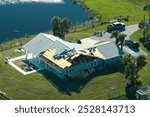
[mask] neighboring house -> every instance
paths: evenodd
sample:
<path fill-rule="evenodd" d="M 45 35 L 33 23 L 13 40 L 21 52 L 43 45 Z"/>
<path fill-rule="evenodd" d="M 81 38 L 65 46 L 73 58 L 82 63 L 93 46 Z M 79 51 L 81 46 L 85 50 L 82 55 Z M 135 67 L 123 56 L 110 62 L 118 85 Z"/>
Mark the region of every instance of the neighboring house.
<path fill-rule="evenodd" d="M 45 64 L 45 69 L 52 72 L 53 73 L 62 79 L 69 77 L 81 77 L 88 76 L 85 74 L 91 72 L 96 68 L 103 68 L 107 65 L 109 65 L 120 62 L 123 54 L 123 52 L 120 48 L 114 41 L 101 43 L 96 45 L 93 45 L 89 47 L 85 48 L 80 44 L 68 42 L 61 39 L 52 35 L 45 34 L 41 33 L 33 39 L 23 46 L 26 51 L 26 56 L 30 53 L 32 53 L 33 57 L 39 60 L 39 63 Z M 85 71 L 89 71 L 82 74 L 80 74 L 80 72 Z"/>

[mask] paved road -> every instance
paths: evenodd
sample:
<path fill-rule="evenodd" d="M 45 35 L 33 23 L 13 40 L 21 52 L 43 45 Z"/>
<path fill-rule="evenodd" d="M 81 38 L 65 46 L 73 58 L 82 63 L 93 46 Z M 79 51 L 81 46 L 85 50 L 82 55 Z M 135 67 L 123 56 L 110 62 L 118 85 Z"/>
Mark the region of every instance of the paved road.
<path fill-rule="evenodd" d="M 126 40 L 128 40 L 131 35 L 135 32 L 139 30 L 138 25 L 139 24 L 135 24 L 135 25 L 126 26 L 126 30 L 120 33 L 123 33 L 127 35 L 125 39 Z M 134 56 L 143 55 L 147 55 L 143 50 L 139 48 L 140 49 L 134 49 L 127 47 L 129 46 L 125 46 L 124 45 L 123 50 L 128 53 L 133 55 Z M 102 37 L 96 37 L 94 38 L 93 36 L 93 40 L 96 40 L 100 42 L 103 41 L 101 42 L 106 41 L 115 41 L 115 38 L 111 38 L 110 40 L 111 33 L 105 32 Z"/>

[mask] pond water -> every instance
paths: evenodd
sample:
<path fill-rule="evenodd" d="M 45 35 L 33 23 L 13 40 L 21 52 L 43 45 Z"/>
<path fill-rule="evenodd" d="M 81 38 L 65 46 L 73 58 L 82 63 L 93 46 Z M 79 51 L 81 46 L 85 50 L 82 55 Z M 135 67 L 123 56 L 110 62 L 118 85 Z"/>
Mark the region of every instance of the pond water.
<path fill-rule="evenodd" d="M 50 21 L 53 16 L 58 16 L 62 18 L 67 17 L 71 20 L 72 24 L 72 25 L 78 23 L 84 22 L 88 20 L 89 18 L 89 16 L 87 14 L 85 9 L 79 5 L 74 5 L 72 2 L 72 0 L 0 0 L 0 43 L 1 43 L 8 40 L 21 37 L 25 35 L 37 34 L 38 33 L 48 31 L 51 29 Z M 41 1 L 43 2 L 38 2 Z"/>

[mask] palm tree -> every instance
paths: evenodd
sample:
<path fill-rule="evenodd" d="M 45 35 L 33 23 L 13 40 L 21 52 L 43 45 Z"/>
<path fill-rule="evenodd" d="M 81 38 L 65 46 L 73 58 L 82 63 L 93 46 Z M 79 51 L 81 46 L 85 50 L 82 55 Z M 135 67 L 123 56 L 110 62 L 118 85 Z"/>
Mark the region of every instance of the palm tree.
<path fill-rule="evenodd" d="M 123 58 L 124 71 L 125 77 L 125 78 L 129 80 L 131 85 L 134 86 L 135 86 L 138 80 L 139 76 L 138 74 L 139 70 L 137 66 L 137 63 L 135 58 L 128 54 L 126 54 Z"/>
<path fill-rule="evenodd" d="M 118 37 L 117 36 L 119 43 L 120 41 L 121 49 L 123 49 L 123 47 L 126 35 L 124 34 L 119 34 Z"/>
<path fill-rule="evenodd" d="M 124 71 L 125 75 L 125 76 L 130 82 L 132 86 L 135 86 L 137 82 L 139 77 L 138 73 L 139 71 L 137 67 L 136 62 L 135 60 L 132 60 L 132 62 L 127 64 L 127 66 L 126 66 Z"/>
<path fill-rule="evenodd" d="M 150 5 L 149 0 L 147 0 L 146 3 L 146 4 L 143 9 L 145 11 L 147 11 L 149 19 L 149 23 L 150 21 Z"/>
<path fill-rule="evenodd" d="M 118 41 L 118 36 L 120 32 L 116 30 L 117 31 L 113 31 L 110 38 L 115 38 L 116 39 L 115 41 L 118 45 L 119 39 Z"/>

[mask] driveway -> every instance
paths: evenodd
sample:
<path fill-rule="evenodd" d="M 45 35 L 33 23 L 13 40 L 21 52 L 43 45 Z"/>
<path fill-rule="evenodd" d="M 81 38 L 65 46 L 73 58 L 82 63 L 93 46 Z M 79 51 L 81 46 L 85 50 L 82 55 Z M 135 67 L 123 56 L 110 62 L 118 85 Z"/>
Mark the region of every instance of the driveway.
<path fill-rule="evenodd" d="M 123 48 L 125 52 L 126 52 L 134 56 L 143 55 L 147 56 L 146 51 L 145 53 L 142 49 L 138 48 L 140 49 L 134 49 L 127 46 L 123 46 L 125 47 Z M 138 24 L 134 25 L 131 25 L 126 27 L 126 29 L 123 33 L 127 35 L 125 39 L 126 40 L 130 39 L 130 36 L 135 32 L 139 30 L 138 25 Z"/>
<path fill-rule="evenodd" d="M 128 40 L 131 35 L 135 32 L 139 30 L 138 25 L 139 24 L 135 24 L 135 25 L 126 26 L 126 30 L 120 33 L 123 33 L 127 35 L 125 39 L 126 40 Z M 134 56 L 143 55 L 147 55 L 143 50 L 139 48 L 139 49 L 136 50 L 136 49 L 129 48 L 128 46 L 124 46 L 123 49 L 126 53 L 132 54 Z M 92 39 L 100 42 L 109 41 L 115 41 L 115 38 L 110 38 L 111 34 L 112 33 L 104 32 L 102 37 L 96 37 Z"/>
<path fill-rule="evenodd" d="M 132 49 L 127 46 L 124 46 L 123 48 L 124 52 L 126 52 L 134 56 L 144 55 L 147 56 L 147 53 L 141 49 L 140 48 L 138 49 Z"/>
<path fill-rule="evenodd" d="M 127 35 L 126 39 L 130 39 L 128 38 L 135 32 L 139 30 L 138 25 L 139 24 L 135 24 L 135 25 L 126 26 L 126 30 L 121 33 L 123 33 Z"/>

